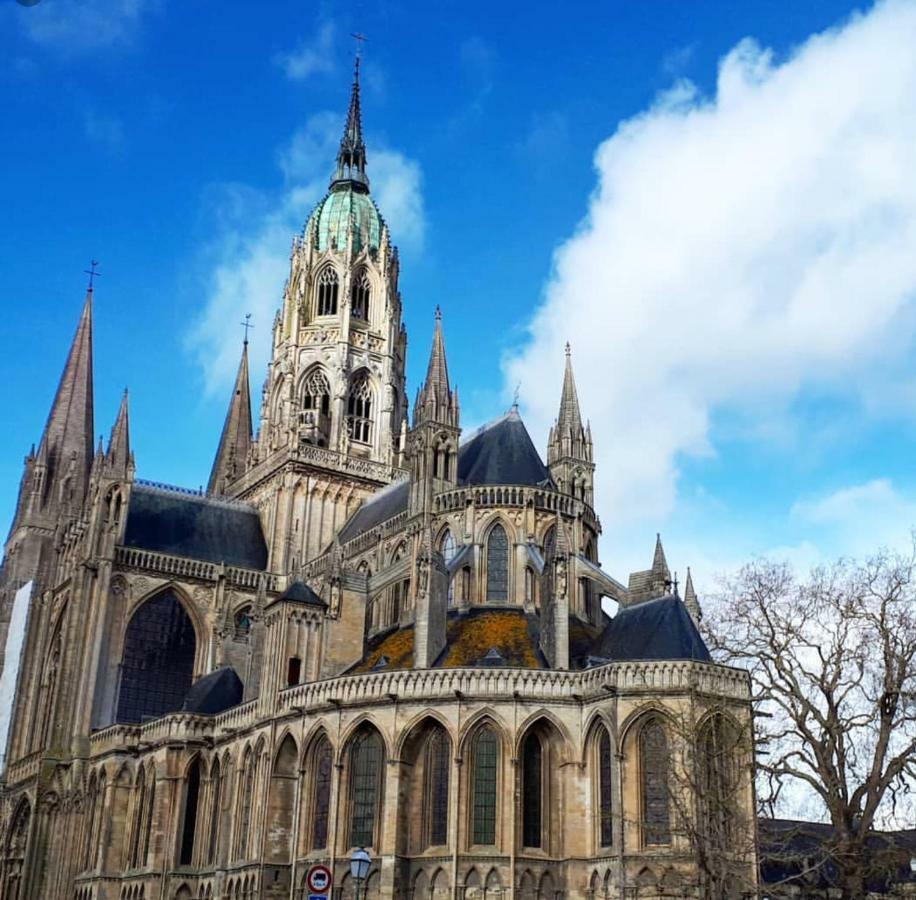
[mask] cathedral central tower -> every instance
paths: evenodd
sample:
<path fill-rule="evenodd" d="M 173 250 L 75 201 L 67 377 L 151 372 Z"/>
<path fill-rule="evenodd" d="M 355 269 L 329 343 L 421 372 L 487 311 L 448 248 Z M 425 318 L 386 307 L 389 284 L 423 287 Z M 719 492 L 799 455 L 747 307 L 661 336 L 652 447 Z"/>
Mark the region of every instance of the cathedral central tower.
<path fill-rule="evenodd" d="M 272 353 L 263 390 L 258 438 L 251 437 L 246 358 L 244 354 L 210 482 L 210 493 L 249 500 L 258 504 L 272 550 L 270 566 L 274 572 L 293 571 L 323 550 L 339 527 L 368 494 L 402 474 L 399 467 L 407 408 L 405 389 L 406 332 L 402 324 L 398 253 L 391 243 L 389 230 L 371 195 L 360 109 L 359 65 L 357 61 L 347 118 L 328 192 L 312 213 L 301 235 L 293 241 L 290 273 L 273 329 Z"/>

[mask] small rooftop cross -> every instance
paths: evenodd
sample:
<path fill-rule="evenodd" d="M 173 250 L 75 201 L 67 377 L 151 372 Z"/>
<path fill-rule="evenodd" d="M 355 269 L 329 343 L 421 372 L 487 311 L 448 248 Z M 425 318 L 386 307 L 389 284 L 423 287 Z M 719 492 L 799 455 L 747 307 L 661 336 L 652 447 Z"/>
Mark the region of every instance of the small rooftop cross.
<path fill-rule="evenodd" d="M 84 273 L 89 275 L 88 291 L 92 292 L 94 288 L 94 277 L 101 277 L 101 273 L 96 270 L 97 265 L 99 264 L 98 261 L 93 259 L 91 261 L 89 270 L 84 270 Z"/>
<path fill-rule="evenodd" d="M 356 50 L 355 57 L 357 70 L 359 66 L 362 46 L 368 39 L 366 36 L 358 32 L 351 33 L 351 37 L 356 41 Z"/>
<path fill-rule="evenodd" d="M 248 330 L 255 327 L 250 322 L 251 317 L 252 313 L 247 313 L 245 316 L 245 321 L 241 323 L 245 330 L 244 343 L 247 347 L 248 341 Z"/>

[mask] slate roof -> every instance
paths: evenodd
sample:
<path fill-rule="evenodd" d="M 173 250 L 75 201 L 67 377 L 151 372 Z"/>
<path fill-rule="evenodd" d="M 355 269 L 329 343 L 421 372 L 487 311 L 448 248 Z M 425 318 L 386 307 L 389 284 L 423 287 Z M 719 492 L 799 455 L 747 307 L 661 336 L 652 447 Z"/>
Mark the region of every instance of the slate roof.
<path fill-rule="evenodd" d="M 620 608 L 605 628 L 595 655 L 617 660 L 632 660 L 689 659 L 710 662 L 711 657 L 693 620 L 679 597 L 671 595 Z"/>
<path fill-rule="evenodd" d="M 517 410 L 513 410 L 472 433 L 459 447 L 457 481 L 462 485 L 553 485 L 550 474 L 540 457 Z M 402 481 L 386 487 L 367 500 L 341 529 L 339 536 L 340 542 L 345 542 L 401 513 L 407 508 L 409 489 L 408 481 Z"/>
<path fill-rule="evenodd" d="M 230 667 L 223 667 L 198 679 L 190 688 L 183 703 L 182 710 L 190 713 L 216 714 L 239 704 L 243 698 L 243 684 L 234 669 Z"/>
<path fill-rule="evenodd" d="M 266 605 L 269 606 L 276 603 L 287 600 L 314 605 L 326 608 L 328 604 L 311 588 L 301 581 L 297 580 L 292 582 L 286 590 L 279 596 Z"/>
<path fill-rule="evenodd" d="M 268 555 L 259 516 L 254 507 L 192 494 L 186 494 L 136 483 L 131 493 L 123 545 L 206 561 L 262 570 L 266 568 Z"/>

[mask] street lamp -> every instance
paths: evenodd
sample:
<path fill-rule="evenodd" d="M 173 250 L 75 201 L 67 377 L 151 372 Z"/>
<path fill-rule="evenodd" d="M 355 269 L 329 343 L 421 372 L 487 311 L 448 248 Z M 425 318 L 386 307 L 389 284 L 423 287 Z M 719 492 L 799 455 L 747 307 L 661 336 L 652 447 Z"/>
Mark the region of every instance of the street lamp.
<path fill-rule="evenodd" d="M 365 881 L 368 875 L 371 864 L 371 856 L 364 848 L 360 848 L 353 851 L 351 856 L 350 867 L 351 876 L 355 880 L 356 884 L 355 896 L 354 900 L 359 900 L 361 883 Z"/>

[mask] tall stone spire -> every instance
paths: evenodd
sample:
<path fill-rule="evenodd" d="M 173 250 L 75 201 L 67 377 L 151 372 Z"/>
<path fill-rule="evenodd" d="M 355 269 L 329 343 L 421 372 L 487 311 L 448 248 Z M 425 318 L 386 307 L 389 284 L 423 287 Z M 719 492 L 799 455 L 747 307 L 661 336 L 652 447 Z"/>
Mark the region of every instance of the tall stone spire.
<path fill-rule="evenodd" d="M 423 419 L 457 427 L 459 420 L 459 407 L 457 395 L 457 389 L 453 392 L 450 388 L 447 365 L 445 346 L 441 323 L 442 319 L 441 311 L 437 306 L 435 316 L 435 328 L 425 383 L 418 393 L 414 411 L 414 419 L 415 425 Z"/>
<path fill-rule="evenodd" d="M 225 487 L 244 473 L 252 440 L 252 423 L 249 378 L 248 351 L 248 343 L 245 339 L 239 368 L 208 485 L 208 494 L 221 494 Z"/>
<path fill-rule="evenodd" d="M 551 473 L 561 490 L 591 504 L 593 499 L 593 449 L 590 427 L 583 427 L 571 359 L 571 348 L 567 342 L 565 350 L 565 369 L 558 416 L 549 434 L 547 460 Z"/>
<path fill-rule="evenodd" d="M 39 464 L 44 468 L 42 496 L 42 504 L 63 503 L 80 503 L 84 497 L 93 458 L 94 420 L 92 339 L 92 310 L 93 288 L 89 287 L 80 318 L 41 440 L 37 456 Z"/>
<path fill-rule="evenodd" d="M 133 464 L 133 459 L 130 449 L 128 401 L 128 392 L 125 387 L 117 416 L 111 431 L 106 458 L 106 462 L 109 469 L 118 470 L 126 473 Z"/>
<path fill-rule="evenodd" d="M 355 62 L 354 74 L 347 120 L 337 156 L 337 168 L 331 183 L 331 190 L 338 186 L 349 186 L 358 191 L 369 192 L 369 180 L 366 174 L 366 148 L 362 134 L 359 75 L 360 61 L 358 55 Z"/>
<path fill-rule="evenodd" d="M 685 606 L 696 624 L 699 624 L 702 614 L 698 599 L 693 582 L 690 567 L 688 567 L 683 601 Z"/>

